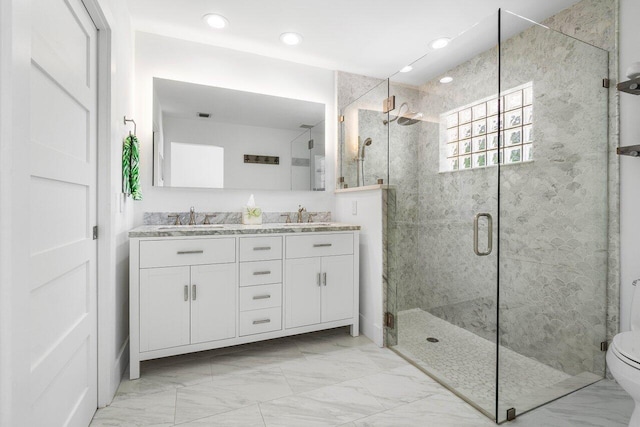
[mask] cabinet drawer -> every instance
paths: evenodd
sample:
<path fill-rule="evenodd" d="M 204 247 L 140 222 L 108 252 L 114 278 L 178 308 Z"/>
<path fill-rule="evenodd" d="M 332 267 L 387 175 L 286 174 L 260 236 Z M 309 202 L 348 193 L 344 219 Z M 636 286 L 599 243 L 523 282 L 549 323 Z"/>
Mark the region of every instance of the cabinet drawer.
<path fill-rule="evenodd" d="M 280 307 L 282 303 L 282 284 L 271 284 L 269 285 L 264 285 L 245 287 L 240 289 L 239 307 L 241 312 L 268 308 Z"/>
<path fill-rule="evenodd" d="M 252 237 L 240 238 L 240 261 L 248 261 L 271 260 L 282 259 L 282 237 L 278 236 L 270 236 L 268 237 Z"/>
<path fill-rule="evenodd" d="M 309 233 L 308 235 L 290 236 L 286 236 L 286 258 L 301 258 L 321 256 L 346 255 L 353 253 L 353 233 L 337 234 L 325 234 Z"/>
<path fill-rule="evenodd" d="M 226 238 L 222 239 L 197 239 L 140 241 L 140 268 L 159 267 L 167 267 L 185 265 L 196 265 L 222 263 L 230 263 L 235 262 L 235 238 Z"/>
<path fill-rule="evenodd" d="M 281 307 L 241 312 L 239 319 L 239 335 L 243 336 L 267 332 L 274 331 L 282 329 L 282 311 Z"/>
<path fill-rule="evenodd" d="M 239 280 L 240 286 L 248 286 L 266 284 L 278 283 L 282 282 L 282 260 L 274 260 L 272 261 L 264 261 L 246 262 L 240 263 L 240 282 Z"/>

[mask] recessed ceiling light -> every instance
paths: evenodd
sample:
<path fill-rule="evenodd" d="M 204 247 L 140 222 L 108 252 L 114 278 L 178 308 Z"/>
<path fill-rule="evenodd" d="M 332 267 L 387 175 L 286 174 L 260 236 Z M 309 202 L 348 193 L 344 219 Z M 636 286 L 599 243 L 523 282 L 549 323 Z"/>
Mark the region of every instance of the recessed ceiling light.
<path fill-rule="evenodd" d="M 401 73 L 405 73 L 409 72 L 413 70 L 413 67 L 409 65 L 406 66 L 401 69 L 400 70 Z"/>
<path fill-rule="evenodd" d="M 217 29 L 222 29 L 224 28 L 228 25 L 228 21 L 224 16 L 216 14 L 207 14 L 203 16 L 203 20 L 211 27 Z"/>
<path fill-rule="evenodd" d="M 291 45 L 291 46 L 299 44 L 302 40 L 302 36 L 300 34 L 292 32 L 287 32 L 280 35 L 280 39 L 284 44 Z"/>
<path fill-rule="evenodd" d="M 441 83 L 445 83 L 443 84 L 449 83 L 453 81 L 453 78 L 449 76 L 445 76 L 439 80 L 440 82 Z"/>
<path fill-rule="evenodd" d="M 449 44 L 450 40 L 450 39 L 446 37 L 442 37 L 434 40 L 430 42 L 430 45 L 432 49 L 440 49 L 445 47 Z"/>

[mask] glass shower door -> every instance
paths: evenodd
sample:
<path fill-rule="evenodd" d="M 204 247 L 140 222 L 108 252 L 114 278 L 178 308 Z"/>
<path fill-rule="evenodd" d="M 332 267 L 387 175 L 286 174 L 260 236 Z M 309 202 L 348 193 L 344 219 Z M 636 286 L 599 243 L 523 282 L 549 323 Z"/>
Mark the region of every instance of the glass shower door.
<path fill-rule="evenodd" d="M 505 11 L 501 18 L 500 82 L 504 103 L 504 163 L 500 168 L 499 301 L 499 398 L 498 421 L 505 420 L 509 408 L 519 414 L 601 379 L 605 372 L 604 354 L 599 344 L 606 340 L 607 242 L 608 91 L 601 83 L 608 75 L 608 53 L 603 50 Z"/>
<path fill-rule="evenodd" d="M 395 317 L 395 328 L 387 328 L 387 345 L 491 418 L 496 418 L 497 354 L 497 240 L 499 163 L 500 159 L 498 65 L 498 14 L 492 14 L 451 41 L 446 49 L 432 51 L 413 64 L 411 72 L 394 74 L 390 79 L 390 95 L 395 96 L 396 109 L 389 113 L 389 185 L 387 211 L 387 248 L 388 309 Z"/>

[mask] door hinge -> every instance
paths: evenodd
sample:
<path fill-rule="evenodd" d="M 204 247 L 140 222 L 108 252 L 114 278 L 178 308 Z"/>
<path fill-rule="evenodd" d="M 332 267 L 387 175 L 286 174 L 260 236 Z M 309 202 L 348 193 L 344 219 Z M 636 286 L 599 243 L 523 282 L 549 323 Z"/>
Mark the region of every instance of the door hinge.
<path fill-rule="evenodd" d="M 394 315 L 390 312 L 386 312 L 384 315 L 384 326 L 390 328 L 394 328 L 395 321 Z"/>
<path fill-rule="evenodd" d="M 606 352 L 608 349 L 608 341 L 604 341 L 600 343 L 600 349 L 602 352 Z"/>
<path fill-rule="evenodd" d="M 605 77 L 602 81 L 602 86 L 605 88 L 610 88 L 610 83 L 611 83 L 610 79 L 606 78 Z"/>
<path fill-rule="evenodd" d="M 395 109 L 395 96 L 392 95 L 384 100 L 383 101 L 382 110 L 383 113 L 387 113 Z"/>
<path fill-rule="evenodd" d="M 98 239 L 98 226 L 96 225 L 97 226 L 93 226 L 92 236 L 94 241 L 95 240 Z"/>
<path fill-rule="evenodd" d="M 512 421 L 516 419 L 516 409 L 514 408 L 508 408 L 506 412 L 506 417 L 507 421 Z"/>
<path fill-rule="evenodd" d="M 344 115 L 340 115 L 338 119 L 340 123 L 344 122 L 345 121 L 345 117 Z"/>

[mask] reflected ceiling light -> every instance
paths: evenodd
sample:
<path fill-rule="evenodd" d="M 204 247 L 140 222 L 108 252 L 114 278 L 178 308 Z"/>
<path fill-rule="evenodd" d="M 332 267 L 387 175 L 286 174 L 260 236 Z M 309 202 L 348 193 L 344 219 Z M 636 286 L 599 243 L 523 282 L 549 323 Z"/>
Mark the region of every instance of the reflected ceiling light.
<path fill-rule="evenodd" d="M 218 14 L 207 14 L 203 16 L 203 20 L 211 27 L 217 29 L 221 29 L 225 28 L 228 24 L 228 20 L 223 16 Z"/>
<path fill-rule="evenodd" d="M 439 80 L 440 82 L 441 83 L 445 83 L 443 84 L 449 83 L 453 81 L 453 78 L 449 76 L 445 76 Z"/>
<path fill-rule="evenodd" d="M 432 49 L 439 49 L 443 48 L 447 46 L 451 40 L 451 39 L 446 37 L 442 37 L 434 40 L 430 42 L 430 45 Z"/>
<path fill-rule="evenodd" d="M 413 67 L 410 65 L 408 65 L 399 70 L 401 73 L 405 73 L 409 72 L 413 70 Z"/>
<path fill-rule="evenodd" d="M 300 34 L 292 32 L 287 32 L 280 35 L 280 39 L 284 44 L 291 45 L 291 46 L 299 44 L 302 40 L 302 36 Z"/>

